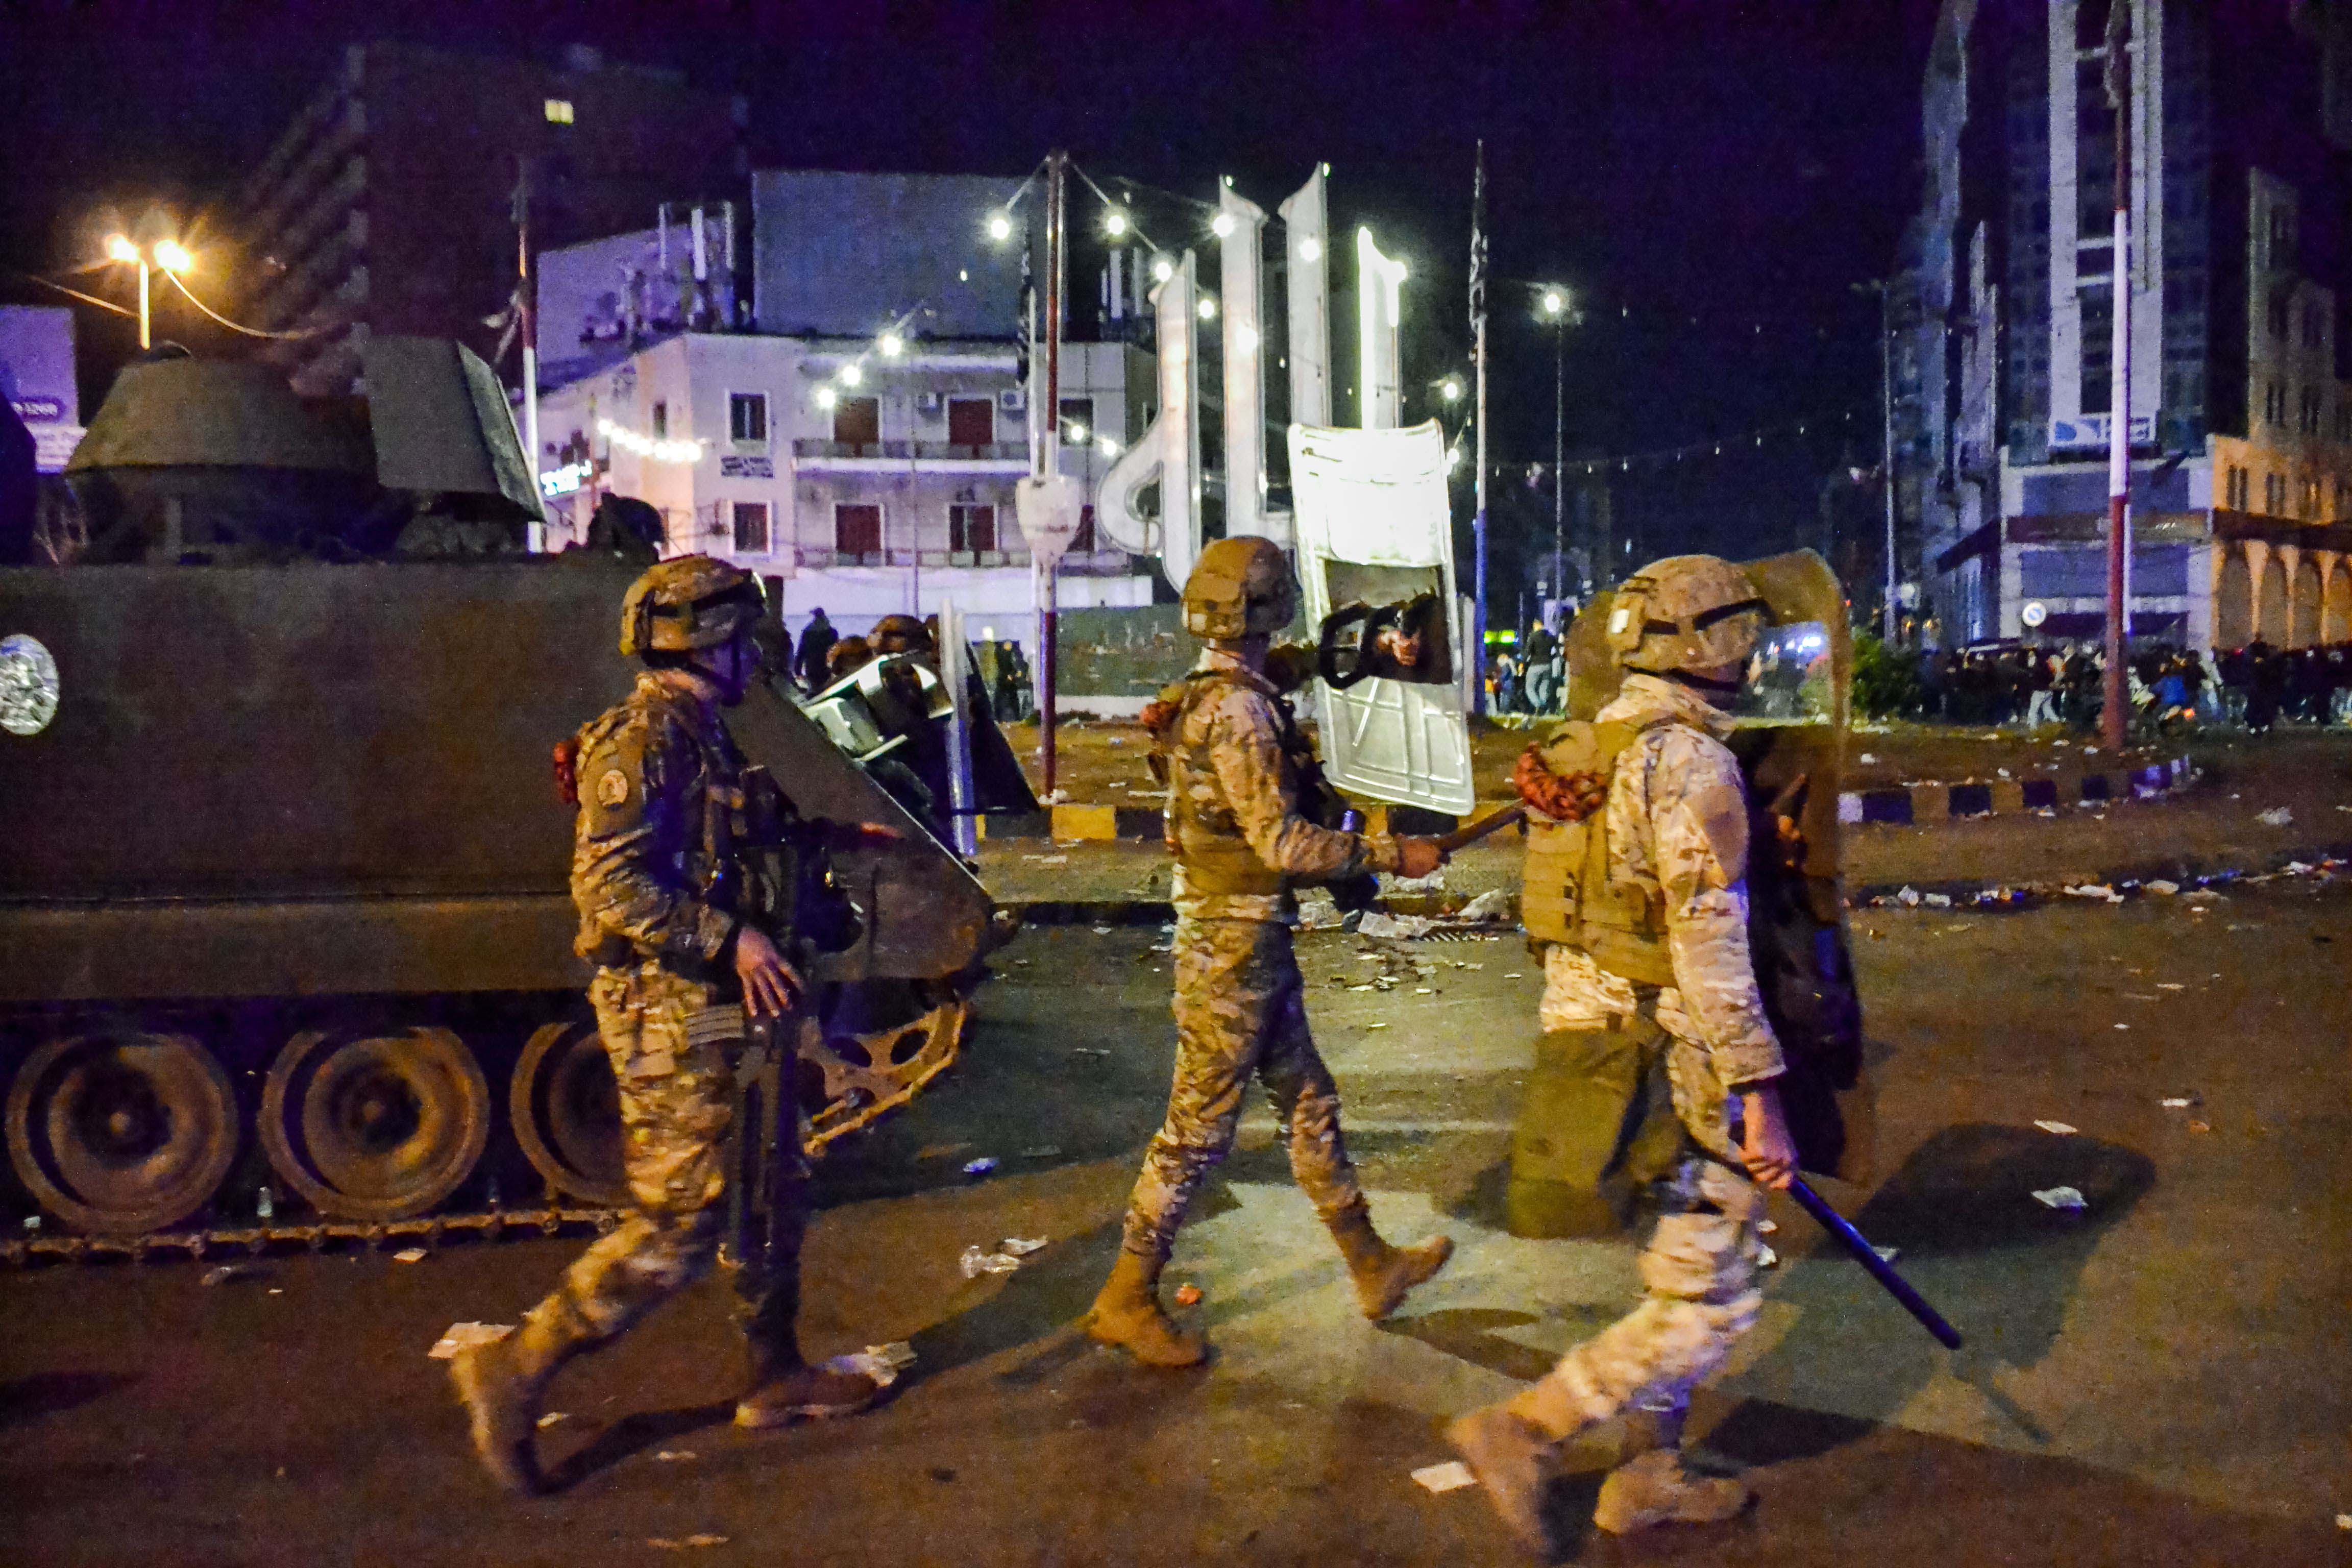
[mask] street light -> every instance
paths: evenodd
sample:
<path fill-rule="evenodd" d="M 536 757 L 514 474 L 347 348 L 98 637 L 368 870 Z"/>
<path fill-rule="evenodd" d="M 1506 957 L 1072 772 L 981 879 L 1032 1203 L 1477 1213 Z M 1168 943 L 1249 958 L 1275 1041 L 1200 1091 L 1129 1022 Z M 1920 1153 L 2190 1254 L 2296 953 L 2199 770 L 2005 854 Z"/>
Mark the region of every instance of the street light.
<path fill-rule="evenodd" d="M 1013 233 L 1013 223 L 1008 214 L 998 212 L 991 215 L 987 221 L 986 229 L 991 239 L 1002 243 L 1010 239 Z"/>
<path fill-rule="evenodd" d="M 1448 376 L 1440 384 L 1439 391 L 1444 401 L 1450 404 L 1459 401 L 1465 392 L 1462 384 L 1457 378 Z"/>
<path fill-rule="evenodd" d="M 878 351 L 887 358 L 896 359 L 904 353 L 904 338 L 896 331 L 883 332 L 878 341 Z"/>
<path fill-rule="evenodd" d="M 108 237 L 104 247 L 110 260 L 138 267 L 140 346 L 143 352 L 152 347 L 151 311 L 151 271 L 156 269 L 173 275 L 194 269 L 194 257 L 175 240 L 163 239 L 144 251 L 126 235 L 117 234 Z"/>
<path fill-rule="evenodd" d="M 1539 314 L 1552 324 L 1555 334 L 1555 458 L 1553 468 L 1554 510 L 1554 546 L 1550 584 L 1554 598 L 1566 599 L 1564 578 L 1564 332 L 1570 318 L 1568 291 L 1556 286 L 1544 288 L 1538 300 Z"/>
<path fill-rule="evenodd" d="M 1103 219 L 1103 228 L 1106 235 L 1113 238 L 1123 237 L 1129 230 L 1129 221 L 1123 211 L 1114 208 L 1109 211 Z"/>

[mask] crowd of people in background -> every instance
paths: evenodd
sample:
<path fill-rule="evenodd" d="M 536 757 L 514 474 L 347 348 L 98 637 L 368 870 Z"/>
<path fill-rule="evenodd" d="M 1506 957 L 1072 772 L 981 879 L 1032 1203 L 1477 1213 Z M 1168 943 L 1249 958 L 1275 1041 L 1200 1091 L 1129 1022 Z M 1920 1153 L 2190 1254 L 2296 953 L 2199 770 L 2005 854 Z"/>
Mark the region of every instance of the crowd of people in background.
<path fill-rule="evenodd" d="M 2160 642 L 2142 645 L 2127 658 L 2126 687 L 2137 724 L 2168 731 L 2196 724 L 2230 724 L 2264 732 L 2283 720 L 2321 726 L 2352 721 L 2352 643 L 2286 650 L 2258 639 L 2243 647 L 2218 652 Z M 1928 651 L 1917 657 L 1918 701 L 1915 718 L 1958 724 L 2092 727 L 2105 700 L 2105 648 L 2088 642 L 2070 642 L 2049 647 L 2012 647 Z"/>
<path fill-rule="evenodd" d="M 896 654 L 914 654 L 936 668 L 938 618 L 893 614 L 877 620 L 871 636 L 840 635 L 822 607 L 815 607 L 786 661 L 795 684 L 806 694 L 819 693 L 879 658 Z M 978 679 L 987 697 L 991 715 L 1000 723 L 1020 721 L 1035 711 L 1030 667 L 1017 642 L 992 639 L 971 645 Z"/>

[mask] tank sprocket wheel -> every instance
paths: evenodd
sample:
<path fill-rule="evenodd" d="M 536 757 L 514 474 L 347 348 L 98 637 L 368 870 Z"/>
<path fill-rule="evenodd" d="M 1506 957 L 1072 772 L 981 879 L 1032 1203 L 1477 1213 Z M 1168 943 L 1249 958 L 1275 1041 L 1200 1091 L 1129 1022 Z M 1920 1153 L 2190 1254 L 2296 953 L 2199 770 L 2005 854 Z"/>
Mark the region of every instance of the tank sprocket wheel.
<path fill-rule="evenodd" d="M 869 1019 L 846 1029 L 833 1021 L 803 1028 L 799 1056 L 804 1105 L 821 1097 L 822 1104 L 811 1111 L 805 1150 L 812 1155 L 820 1155 L 832 1142 L 864 1128 L 908 1101 L 955 1061 L 972 1003 L 949 984 L 912 982 L 908 1004 L 920 1010 L 897 1022 L 878 1025 Z"/>
<path fill-rule="evenodd" d="M 510 1085 L 509 1108 L 517 1141 L 535 1170 L 556 1190 L 591 1203 L 619 1207 L 629 1201 L 615 1079 L 593 1023 L 573 1021 L 547 1023 L 533 1033 L 519 1058 Z"/>
<path fill-rule="evenodd" d="M 16 1073 L 6 1102 L 5 1138 L 14 1169 L 44 1209 L 81 1231 L 102 1235 L 129 1235 L 163 1228 L 187 1217 L 209 1201 L 229 1172 L 238 1150 L 238 1113 L 231 1081 L 215 1056 L 200 1042 L 184 1035 L 101 1031 L 51 1039 L 35 1049 Z"/>
<path fill-rule="evenodd" d="M 339 1218 L 390 1220 L 419 1214 L 443 1201 L 471 1173 L 487 1145 L 492 1099 L 480 1068 L 457 1036 L 444 1027 L 420 1026 L 379 1035 L 319 1030 L 298 1032 L 278 1053 L 265 1083 L 260 1135 L 270 1163 L 281 1178 L 321 1212 Z"/>

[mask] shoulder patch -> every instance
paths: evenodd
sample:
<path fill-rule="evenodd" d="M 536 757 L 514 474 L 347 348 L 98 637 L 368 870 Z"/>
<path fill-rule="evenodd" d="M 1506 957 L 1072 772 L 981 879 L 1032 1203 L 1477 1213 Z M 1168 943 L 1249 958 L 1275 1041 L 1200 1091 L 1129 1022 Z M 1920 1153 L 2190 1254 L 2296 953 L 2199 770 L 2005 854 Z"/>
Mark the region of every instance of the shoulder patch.
<path fill-rule="evenodd" d="M 630 788 L 627 775 L 619 769 L 612 769 L 605 772 L 598 781 L 595 793 L 598 803 L 608 808 L 619 806 L 626 802 Z"/>

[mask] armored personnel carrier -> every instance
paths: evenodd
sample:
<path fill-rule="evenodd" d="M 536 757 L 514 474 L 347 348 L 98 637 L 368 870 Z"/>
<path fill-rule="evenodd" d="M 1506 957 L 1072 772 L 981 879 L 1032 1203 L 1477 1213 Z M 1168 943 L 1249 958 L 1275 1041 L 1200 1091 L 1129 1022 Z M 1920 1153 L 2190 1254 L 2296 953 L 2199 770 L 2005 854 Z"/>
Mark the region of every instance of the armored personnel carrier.
<path fill-rule="evenodd" d="M 551 749 L 626 690 L 633 672 L 614 648 L 617 605 L 638 564 L 606 553 L 520 554 L 528 470 L 488 371 L 455 345 L 385 340 L 371 346 L 372 407 L 338 426 L 237 367 L 162 363 L 128 371 L 68 473 L 89 510 L 91 558 L 68 566 L 0 569 L 0 792 L 16 826 L 0 856 L 0 1086 L 17 1211 L 0 1247 L 8 1256 L 555 1225 L 624 1196 L 614 1084 L 583 1002 L 567 885 L 572 820 L 551 778 Z M 755 689 L 730 723 L 808 815 L 891 824 L 903 842 L 844 857 L 838 871 L 864 919 L 859 942 L 819 965 L 824 1005 L 803 1032 L 803 1100 L 815 1148 L 902 1103 L 953 1060 L 970 1009 L 968 977 L 1006 926 L 979 881 L 780 690 Z M 264 416 L 311 422 L 292 433 L 249 427 Z"/>

